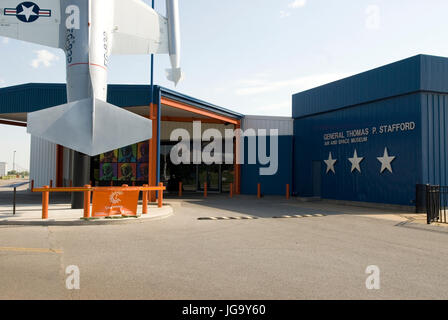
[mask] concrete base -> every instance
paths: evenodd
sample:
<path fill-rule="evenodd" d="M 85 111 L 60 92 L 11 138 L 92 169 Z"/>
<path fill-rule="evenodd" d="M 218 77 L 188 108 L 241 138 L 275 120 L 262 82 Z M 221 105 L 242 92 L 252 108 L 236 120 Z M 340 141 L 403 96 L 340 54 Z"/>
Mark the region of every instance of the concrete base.
<path fill-rule="evenodd" d="M 20 225 L 24 226 L 28 225 L 49 226 L 96 225 L 122 224 L 133 223 L 139 223 L 156 219 L 167 218 L 173 214 L 173 207 L 166 203 L 162 208 L 158 208 L 157 205 L 148 205 L 148 214 L 142 215 L 142 206 L 138 205 L 137 218 L 118 218 L 110 219 L 106 218 L 83 220 L 83 209 L 76 209 L 72 210 L 70 204 L 52 204 L 49 209 L 49 219 L 45 220 L 42 219 L 42 209 L 41 205 L 25 205 L 17 207 L 15 217 L 13 214 L 11 206 L 0 206 L 0 225 Z"/>

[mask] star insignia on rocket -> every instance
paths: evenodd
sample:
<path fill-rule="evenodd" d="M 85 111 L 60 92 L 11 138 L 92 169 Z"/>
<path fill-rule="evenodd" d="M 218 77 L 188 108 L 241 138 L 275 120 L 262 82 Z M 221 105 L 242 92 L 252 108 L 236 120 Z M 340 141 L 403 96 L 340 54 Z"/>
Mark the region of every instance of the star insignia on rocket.
<path fill-rule="evenodd" d="M 396 157 L 394 156 L 389 156 L 387 148 L 387 146 L 384 151 L 384 153 L 383 157 L 379 157 L 377 158 L 378 160 L 381 164 L 381 169 L 380 173 L 383 173 L 386 169 L 391 173 L 393 173 L 391 162 L 395 160 Z"/>
<path fill-rule="evenodd" d="M 26 7 L 26 6 L 22 4 L 21 6 L 22 10 L 21 12 L 17 13 L 17 15 L 20 15 L 25 16 L 26 20 L 26 21 L 30 21 L 30 17 L 33 16 L 38 16 L 38 14 L 34 12 L 35 6 L 36 5 L 31 5 L 30 7 Z"/>
<path fill-rule="evenodd" d="M 326 174 L 328 174 L 331 170 L 334 174 L 336 173 L 335 170 L 334 166 L 337 161 L 337 159 L 333 159 L 332 154 L 330 151 L 328 160 L 324 160 L 324 161 L 327 166 Z"/>
<path fill-rule="evenodd" d="M 351 172 L 354 172 L 356 170 L 361 173 L 360 163 L 364 160 L 364 157 L 358 157 L 357 150 L 355 149 L 353 158 L 349 158 L 347 159 L 352 163 Z"/>

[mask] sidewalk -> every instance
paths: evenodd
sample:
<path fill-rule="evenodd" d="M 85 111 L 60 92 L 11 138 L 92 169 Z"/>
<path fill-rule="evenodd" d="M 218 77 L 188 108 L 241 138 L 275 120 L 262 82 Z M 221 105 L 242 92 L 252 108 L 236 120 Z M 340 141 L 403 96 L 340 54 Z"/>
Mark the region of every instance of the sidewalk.
<path fill-rule="evenodd" d="M 121 218 L 121 217 L 110 219 L 105 218 L 97 219 L 93 219 L 86 221 L 82 219 L 83 215 L 83 209 L 76 210 L 72 210 L 69 204 L 50 204 L 49 211 L 49 219 L 45 220 L 42 219 L 42 205 L 27 204 L 29 205 L 21 205 L 16 208 L 16 215 L 13 215 L 13 209 L 11 205 L 0 205 L 0 226 L 5 225 L 20 225 L 24 226 L 29 225 L 52 226 L 85 225 L 119 224 L 132 223 L 139 223 L 150 220 L 166 218 L 173 214 L 173 208 L 168 204 L 164 204 L 163 208 L 158 208 L 157 205 L 148 205 L 148 214 L 142 215 L 142 206 L 139 204 L 137 212 L 139 218 Z"/>

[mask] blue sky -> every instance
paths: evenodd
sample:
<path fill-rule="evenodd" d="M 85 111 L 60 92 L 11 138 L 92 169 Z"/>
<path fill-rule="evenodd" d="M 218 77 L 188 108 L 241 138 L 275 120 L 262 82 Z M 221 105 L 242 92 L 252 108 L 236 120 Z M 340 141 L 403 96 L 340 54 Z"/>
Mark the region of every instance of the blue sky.
<path fill-rule="evenodd" d="M 445 37 L 448 30 L 448 1 L 444 0 L 277 0 L 237 0 L 229 1 L 207 0 L 180 0 L 181 29 L 182 33 L 182 67 L 187 77 L 175 90 L 245 114 L 253 114 L 291 116 L 291 94 L 421 53 L 448 57 L 448 42 Z M 64 55 L 62 51 L 17 41 L 0 38 L 0 87 L 32 82 L 65 82 L 65 70 Z M 149 83 L 150 67 L 148 56 L 113 56 L 110 66 L 109 83 Z M 13 150 L 17 150 L 17 163 L 24 168 L 29 167 L 29 138 L 24 129 L 0 125 L 0 160 L 12 164 Z M 174 89 L 172 84 L 165 80 L 165 69 L 169 67 L 168 56 L 156 56 L 155 83 Z M 156 10 L 165 13 L 164 0 L 156 0 Z"/>

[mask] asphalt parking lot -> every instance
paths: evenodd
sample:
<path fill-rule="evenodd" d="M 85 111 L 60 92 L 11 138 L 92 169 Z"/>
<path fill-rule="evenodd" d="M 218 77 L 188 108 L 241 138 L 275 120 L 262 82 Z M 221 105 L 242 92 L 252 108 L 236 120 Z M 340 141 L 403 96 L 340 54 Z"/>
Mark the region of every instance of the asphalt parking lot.
<path fill-rule="evenodd" d="M 196 197 L 189 199 L 166 199 L 173 206 L 175 214 L 169 218 L 141 223 L 97 226 L 0 226 L 0 299 L 448 299 L 448 280 L 444 275 L 448 260 L 448 229 L 412 223 L 405 214 L 375 209 L 349 207 L 324 203 L 305 203 L 273 197 L 259 200 L 245 195 L 230 200 L 225 196 L 211 196 L 206 200 Z M 369 265 L 379 266 L 381 285 L 380 290 L 368 290 L 365 283 L 368 276 L 365 272 Z M 80 270 L 80 290 L 66 289 L 66 268 L 73 265 Z M 258 218 L 249 220 L 198 220 L 205 217 L 241 217 L 245 216 Z M 284 215 L 292 218 L 272 218 Z"/>

